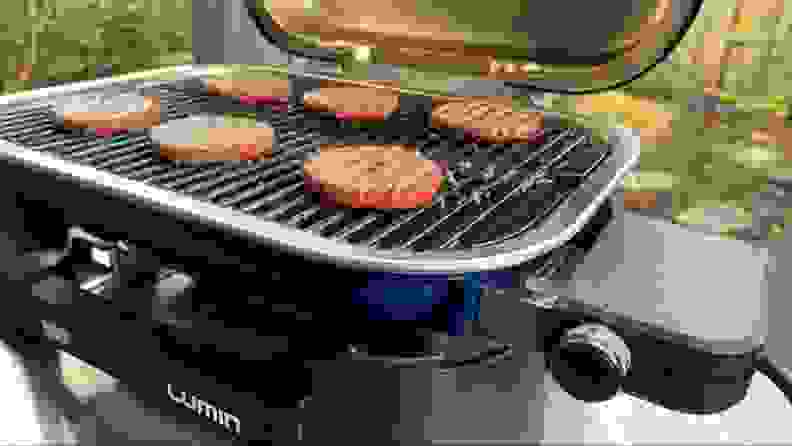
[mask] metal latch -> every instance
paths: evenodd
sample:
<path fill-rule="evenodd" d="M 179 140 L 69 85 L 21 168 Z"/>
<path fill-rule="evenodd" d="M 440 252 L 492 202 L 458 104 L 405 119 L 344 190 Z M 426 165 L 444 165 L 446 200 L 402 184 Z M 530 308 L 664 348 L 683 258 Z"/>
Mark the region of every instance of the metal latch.
<path fill-rule="evenodd" d="M 128 246 L 122 242 L 109 242 L 101 239 L 89 233 L 78 227 L 73 227 L 68 230 L 66 252 L 68 258 L 72 259 L 89 260 L 110 270 L 113 270 L 117 268 L 122 255 L 128 252 Z"/>
<path fill-rule="evenodd" d="M 58 268 L 60 273 L 80 282 L 80 288 L 86 291 L 95 291 L 111 279 L 115 285 L 122 286 L 136 287 L 147 281 L 151 282 L 157 279 L 160 269 L 160 265 L 157 259 L 150 253 L 137 247 L 132 246 L 123 241 L 106 241 L 89 233 L 78 227 L 69 228 L 65 256 Z M 87 272 L 91 277 L 80 277 L 81 269 L 90 268 L 90 264 L 101 267 L 104 271 L 98 271 L 91 269 Z"/>

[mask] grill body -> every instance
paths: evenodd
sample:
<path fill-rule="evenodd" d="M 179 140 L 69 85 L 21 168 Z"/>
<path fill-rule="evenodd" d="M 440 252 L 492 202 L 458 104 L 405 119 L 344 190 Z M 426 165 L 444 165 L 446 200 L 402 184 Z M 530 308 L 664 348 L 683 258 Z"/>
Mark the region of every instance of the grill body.
<path fill-rule="evenodd" d="M 228 104 L 214 101 L 191 88 L 191 81 L 202 74 L 201 68 L 185 68 L 177 81 L 154 83 L 121 81 L 64 87 L 54 95 L 8 104 L 0 119 L 1 172 L 14 187 L 5 194 L 9 205 L 22 211 L 16 233 L 32 240 L 18 251 L 58 246 L 69 228 L 77 226 L 106 240 L 122 240 L 188 273 L 198 283 L 174 301 L 151 286 L 137 287 L 71 264 L 34 286 L 34 300 L 19 303 L 28 310 L 21 332 L 41 337 L 41 321 L 67 335 L 49 341 L 116 376 L 153 405 L 173 408 L 175 416 L 201 420 L 221 434 L 236 433 L 215 418 L 220 409 L 243 421 L 242 438 L 267 438 L 294 435 L 296 403 L 311 392 L 311 361 L 332 360 L 353 344 L 388 355 L 427 351 L 427 331 L 464 335 L 466 322 L 476 319 L 482 287 L 517 287 L 520 276 L 509 269 L 540 269 L 556 249 L 602 220 L 603 205 L 613 187 L 637 159 L 637 148 L 629 132 L 614 133 L 609 141 L 598 141 L 590 131 L 548 114 L 546 132 L 534 143 L 518 145 L 485 145 L 472 143 L 454 134 L 425 128 L 420 102 L 389 131 L 374 134 L 339 127 L 294 105 L 282 112 L 263 111 L 259 116 L 273 124 L 283 145 L 282 155 L 268 162 L 177 164 L 160 161 L 147 135 L 131 134 L 108 138 L 63 132 L 51 119 L 50 106 L 70 94 L 139 92 L 161 96 L 164 121 L 202 112 L 223 111 Z M 447 164 L 455 179 L 443 200 L 422 211 L 383 212 L 321 208 L 303 193 L 299 164 L 323 143 L 384 141 L 415 144 L 424 156 Z M 259 383 L 234 379 L 232 370 L 258 370 L 274 382 L 291 383 L 262 395 Z M 199 414 L 171 398 L 173 388 L 209 403 L 216 411 Z M 140 354 L 133 357 L 103 342 L 99 333 L 112 333 L 122 344 L 135 345 Z M 291 76 L 295 89 L 315 88 L 311 76 Z M 175 273 L 160 269 L 155 283 L 169 282 Z M 395 287 L 397 294 L 388 296 L 382 290 Z M 141 370 L 139 362 L 152 365 Z"/>

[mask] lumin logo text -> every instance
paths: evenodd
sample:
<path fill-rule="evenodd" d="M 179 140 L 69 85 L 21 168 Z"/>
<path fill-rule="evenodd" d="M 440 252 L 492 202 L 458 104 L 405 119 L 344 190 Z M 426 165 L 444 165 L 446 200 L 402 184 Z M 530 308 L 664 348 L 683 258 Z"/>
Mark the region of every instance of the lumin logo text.
<path fill-rule="evenodd" d="M 216 407 L 213 405 L 195 396 L 182 391 L 178 392 L 174 392 L 172 384 L 168 384 L 168 394 L 171 400 L 178 403 L 200 415 L 202 415 L 218 424 L 239 435 L 241 431 L 241 423 L 239 419 L 233 415 Z"/>

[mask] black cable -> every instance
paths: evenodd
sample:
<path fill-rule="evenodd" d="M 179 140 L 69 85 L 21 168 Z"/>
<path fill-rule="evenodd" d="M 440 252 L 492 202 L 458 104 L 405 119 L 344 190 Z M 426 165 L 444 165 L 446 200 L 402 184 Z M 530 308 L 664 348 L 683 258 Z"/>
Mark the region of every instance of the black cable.
<path fill-rule="evenodd" d="M 754 362 L 754 366 L 756 371 L 765 376 L 780 390 L 792 405 L 792 373 L 775 363 L 767 354 L 765 350 L 761 350 L 756 356 Z"/>

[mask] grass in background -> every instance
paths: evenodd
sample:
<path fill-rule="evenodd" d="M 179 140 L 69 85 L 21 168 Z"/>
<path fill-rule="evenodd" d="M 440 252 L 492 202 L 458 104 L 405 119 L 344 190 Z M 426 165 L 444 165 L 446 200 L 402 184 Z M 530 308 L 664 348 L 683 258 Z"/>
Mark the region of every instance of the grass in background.
<path fill-rule="evenodd" d="M 191 0 L 141 0 L 133 1 L 111 0 L 92 1 L 84 0 L 20 0 L 4 6 L 5 26 L 0 33 L 0 50 L 7 56 L 2 79 L 2 88 L 5 94 L 31 88 L 32 82 L 15 79 L 18 64 L 31 64 L 33 80 L 77 81 L 94 78 L 98 65 L 112 65 L 114 75 L 163 66 L 163 57 L 175 53 L 183 53 L 191 51 Z"/>

